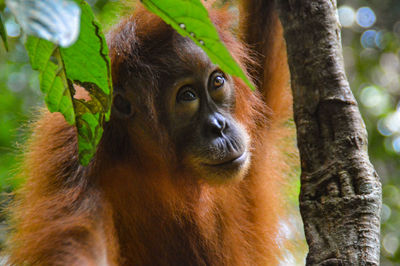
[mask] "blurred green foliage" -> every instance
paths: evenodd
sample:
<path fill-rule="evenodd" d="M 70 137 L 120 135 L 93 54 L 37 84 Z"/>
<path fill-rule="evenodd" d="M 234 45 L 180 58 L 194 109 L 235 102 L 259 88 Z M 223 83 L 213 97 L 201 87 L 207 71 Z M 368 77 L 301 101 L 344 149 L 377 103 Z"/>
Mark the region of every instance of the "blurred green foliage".
<path fill-rule="evenodd" d="M 343 26 L 342 31 L 343 52 L 347 75 L 352 89 L 358 101 L 369 135 L 369 155 L 383 183 L 383 197 L 381 247 L 381 265 L 400 265 L 400 177 L 400 106 L 399 102 L 400 98 L 400 2 L 396 0 L 384 0 L 380 1 L 366 0 L 338 0 L 339 16 Z"/>
<path fill-rule="evenodd" d="M 357 99 L 369 133 L 369 153 L 383 184 L 382 236 L 381 265 L 400 265 L 400 111 L 400 0 L 339 0 L 338 4 L 340 17 L 342 25 L 342 42 L 347 75 L 354 93 Z M 14 174 L 17 167 L 18 156 L 21 152 L 19 144 L 24 142 L 24 138 L 27 133 L 27 129 L 22 127 L 30 120 L 37 107 L 43 105 L 43 100 L 39 89 L 38 74 L 31 69 L 27 55 L 22 43 L 22 38 L 18 26 L 8 11 L 4 7 L 4 1 L 0 0 L 0 11 L 3 15 L 3 21 L 8 31 L 10 52 L 6 53 L 3 44 L 0 44 L 0 191 L 11 191 L 17 182 L 9 178 Z M 93 0 L 89 2 L 92 6 L 100 21 L 105 28 L 117 22 L 121 15 L 129 9 L 121 9 L 122 5 L 118 0 Z M 291 197 L 297 197 L 296 190 Z M 364 10 L 360 7 L 369 7 Z"/>
<path fill-rule="evenodd" d="M 9 191 L 15 185 L 13 179 L 9 179 L 10 173 L 15 166 L 16 157 L 19 152 L 18 143 L 22 143 L 24 135 L 21 126 L 27 122 L 34 106 L 38 106 L 41 98 L 40 91 L 38 91 L 38 79 L 37 75 L 31 68 L 27 54 L 24 47 L 18 39 L 10 38 L 9 40 L 11 49 L 11 53 L 6 53 L 3 46 L 0 49 L 0 189 Z"/>

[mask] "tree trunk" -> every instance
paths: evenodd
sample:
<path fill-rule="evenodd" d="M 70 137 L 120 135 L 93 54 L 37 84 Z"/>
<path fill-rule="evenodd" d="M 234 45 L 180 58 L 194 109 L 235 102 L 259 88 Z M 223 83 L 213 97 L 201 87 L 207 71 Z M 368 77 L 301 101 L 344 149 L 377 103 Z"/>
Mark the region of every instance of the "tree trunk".
<path fill-rule="evenodd" d="M 381 196 L 381 185 L 378 177 L 369 160 L 367 149 L 367 133 L 355 99 L 350 89 L 344 70 L 340 39 L 340 27 L 336 13 L 336 0 L 277 0 L 278 6 L 286 40 L 294 101 L 294 114 L 297 130 L 297 137 L 301 160 L 301 183 L 300 208 L 309 249 L 306 265 L 379 265 L 379 251 Z"/>

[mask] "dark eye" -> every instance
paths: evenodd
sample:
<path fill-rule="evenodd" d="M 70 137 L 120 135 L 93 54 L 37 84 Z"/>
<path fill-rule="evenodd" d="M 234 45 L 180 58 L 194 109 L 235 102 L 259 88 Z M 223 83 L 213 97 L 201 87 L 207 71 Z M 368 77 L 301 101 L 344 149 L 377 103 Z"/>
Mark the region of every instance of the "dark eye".
<path fill-rule="evenodd" d="M 225 79 L 223 75 L 221 74 L 217 74 L 214 78 L 213 83 L 213 87 L 216 89 L 224 85 Z"/>
<path fill-rule="evenodd" d="M 195 92 L 189 87 L 183 87 L 179 92 L 177 96 L 177 101 L 180 102 L 188 102 L 193 101 L 197 99 L 197 96 Z"/>

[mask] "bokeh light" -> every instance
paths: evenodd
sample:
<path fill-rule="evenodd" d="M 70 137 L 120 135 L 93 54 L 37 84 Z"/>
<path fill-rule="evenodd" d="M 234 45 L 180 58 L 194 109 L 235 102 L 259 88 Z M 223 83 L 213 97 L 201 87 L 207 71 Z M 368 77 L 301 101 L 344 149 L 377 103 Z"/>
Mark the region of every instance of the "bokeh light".
<path fill-rule="evenodd" d="M 379 66 L 373 70 L 379 73 L 373 73 L 373 79 L 375 83 L 385 88 L 389 92 L 397 95 L 400 91 L 399 81 L 400 62 L 399 58 L 397 54 L 392 52 L 388 52 L 386 53 L 382 53 L 379 58 Z"/>
<path fill-rule="evenodd" d="M 388 205 L 384 204 L 382 204 L 382 209 L 381 218 L 382 222 L 384 222 L 388 220 L 390 218 L 391 214 L 391 209 Z"/>
<path fill-rule="evenodd" d="M 399 133 L 400 131 L 400 113 L 399 111 L 395 111 L 395 112 L 389 114 L 384 120 L 385 127 L 393 133 Z"/>
<path fill-rule="evenodd" d="M 386 251 L 391 254 L 393 255 L 397 250 L 399 246 L 399 241 L 396 234 L 392 232 L 393 233 L 388 233 L 384 236 L 383 241 L 383 243 L 382 243 L 385 250 Z"/>
<path fill-rule="evenodd" d="M 378 31 L 375 38 L 375 43 L 378 48 L 382 50 L 386 47 L 387 43 L 387 33 L 384 31 Z"/>
<path fill-rule="evenodd" d="M 379 63 L 382 68 L 386 71 L 390 72 L 391 74 L 396 75 L 399 73 L 400 67 L 400 61 L 398 56 L 394 53 L 383 53 L 380 57 Z"/>
<path fill-rule="evenodd" d="M 380 119 L 377 124 L 377 128 L 380 134 L 384 136 L 390 136 L 392 135 L 392 131 L 386 126 L 385 119 Z"/>
<path fill-rule="evenodd" d="M 344 5 L 340 7 L 339 6 L 338 11 L 339 21 L 343 27 L 351 27 L 353 24 L 355 20 L 355 12 L 353 8 L 345 5 Z"/>
<path fill-rule="evenodd" d="M 366 30 L 361 36 L 361 43 L 364 48 L 374 48 L 376 45 L 376 41 L 375 43 L 376 37 L 377 32 L 374 30 Z"/>
<path fill-rule="evenodd" d="M 395 137 L 397 138 L 394 138 L 392 142 L 393 148 L 394 151 L 398 153 L 400 153 L 400 137 Z"/>
<path fill-rule="evenodd" d="M 390 202 L 394 202 L 398 204 L 400 203 L 400 193 L 399 188 L 393 185 L 387 185 L 384 189 L 384 196 L 385 198 L 390 200 Z"/>
<path fill-rule="evenodd" d="M 359 52 L 359 58 L 363 60 L 374 60 L 374 61 L 378 59 L 379 58 L 379 54 L 377 50 L 378 49 L 370 48 L 365 48 L 360 51 L 362 52 Z"/>
<path fill-rule="evenodd" d="M 373 26 L 376 21 L 376 17 L 374 12 L 371 8 L 367 7 L 362 7 L 358 9 L 356 15 L 356 20 L 359 26 L 366 28 Z"/>
<path fill-rule="evenodd" d="M 8 76 L 7 87 L 10 91 L 15 92 L 19 92 L 25 89 L 27 81 L 27 77 L 25 73 L 26 72 L 13 72 Z"/>
<path fill-rule="evenodd" d="M 10 18 L 5 22 L 5 26 L 7 33 L 8 36 L 11 37 L 16 37 L 20 36 L 21 32 L 21 27 L 20 29 L 19 23 L 18 25 L 14 19 L 15 18 Z"/>
<path fill-rule="evenodd" d="M 388 94 L 383 90 L 376 86 L 366 86 L 361 90 L 360 97 L 361 102 L 365 107 L 369 108 L 372 113 L 372 114 L 377 116 L 383 113 L 387 107 L 390 100 L 390 98 Z"/>
<path fill-rule="evenodd" d="M 393 149 L 392 140 L 390 138 L 386 138 L 382 141 L 384 141 L 383 145 L 384 144 L 385 151 L 389 153 L 394 153 L 395 151 Z"/>

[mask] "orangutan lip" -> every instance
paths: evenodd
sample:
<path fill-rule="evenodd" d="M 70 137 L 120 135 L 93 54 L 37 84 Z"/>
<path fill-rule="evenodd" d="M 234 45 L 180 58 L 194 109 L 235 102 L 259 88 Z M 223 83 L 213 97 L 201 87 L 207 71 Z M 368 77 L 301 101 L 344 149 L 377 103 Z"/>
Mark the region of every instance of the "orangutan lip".
<path fill-rule="evenodd" d="M 220 167 L 232 165 L 239 165 L 243 163 L 244 163 L 247 158 L 247 152 L 245 151 L 240 155 L 230 160 L 221 162 L 222 163 L 204 163 L 205 165 L 215 167 Z"/>

